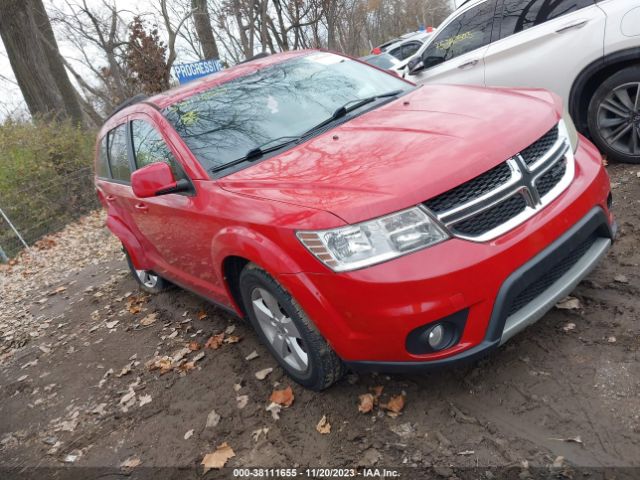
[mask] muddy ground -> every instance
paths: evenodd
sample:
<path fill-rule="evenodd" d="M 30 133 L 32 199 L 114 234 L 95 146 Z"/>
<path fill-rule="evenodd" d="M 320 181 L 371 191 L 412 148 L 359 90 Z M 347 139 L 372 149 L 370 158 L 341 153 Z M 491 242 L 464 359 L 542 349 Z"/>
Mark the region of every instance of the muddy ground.
<path fill-rule="evenodd" d="M 577 479 L 576 467 L 640 467 L 640 171 L 640 167 L 615 165 L 608 166 L 612 179 L 616 212 L 620 227 L 618 241 L 601 265 L 576 290 L 569 309 L 556 309 L 487 359 L 468 367 L 418 376 L 351 374 L 324 393 L 312 393 L 289 381 L 247 325 L 190 293 L 177 289 L 155 296 L 142 295 L 129 275 L 117 243 L 102 226 L 103 219 L 97 214 L 42 242 L 31 256 L 23 256 L 15 265 L 1 267 L 0 336 L 0 469 L 0 476 L 33 471 L 33 467 L 70 467 L 62 470 L 38 470 L 50 477 L 76 470 L 88 478 L 97 475 L 77 467 L 111 467 L 110 479 L 143 471 L 144 467 L 185 467 L 181 474 L 202 475 L 202 458 L 224 442 L 235 452 L 223 472 L 212 470 L 206 476 L 231 478 L 236 467 L 402 467 L 403 478 L 417 478 L 419 469 L 430 468 L 428 476 L 494 478 L 500 465 L 520 479 L 541 472 Z M 282 410 L 278 421 L 266 410 L 272 390 L 292 386 L 295 402 Z M 358 412 L 359 396 L 378 386 L 385 387 L 376 407 L 369 413 Z M 399 416 L 391 417 L 379 406 L 403 392 L 407 401 Z M 225 341 L 216 349 L 203 347 L 209 338 L 226 330 Z M 315 427 L 324 415 L 331 426 L 330 434 L 320 434 Z M 271 366 L 275 369 L 262 381 L 255 373 Z M 246 357 L 256 350 L 258 357 L 248 361 Z M 640 470 L 626 470 L 639 479 Z"/>

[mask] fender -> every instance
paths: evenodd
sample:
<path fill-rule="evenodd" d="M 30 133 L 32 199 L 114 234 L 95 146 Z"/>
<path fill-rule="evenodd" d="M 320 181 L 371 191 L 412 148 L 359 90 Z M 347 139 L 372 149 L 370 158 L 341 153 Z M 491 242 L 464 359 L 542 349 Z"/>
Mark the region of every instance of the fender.
<path fill-rule="evenodd" d="M 153 267 L 152 263 L 150 262 L 138 240 L 124 223 L 116 217 L 109 215 L 106 222 L 107 228 L 123 243 L 124 247 L 128 253 L 135 268 L 138 269 L 151 270 Z"/>
<path fill-rule="evenodd" d="M 594 61 L 583 69 L 573 82 L 568 101 L 569 111 L 578 130 L 582 133 L 588 136 L 587 116 L 588 111 L 588 102 L 583 101 L 585 94 L 590 99 L 593 94 L 598 87 L 606 78 L 617 70 L 633 64 L 640 64 L 640 47 L 635 47 L 611 53 Z"/>
<path fill-rule="evenodd" d="M 231 226 L 220 230 L 211 243 L 211 255 L 213 263 L 219 270 L 221 279 L 223 275 L 223 261 L 230 256 L 236 256 L 244 258 L 262 267 L 272 275 L 276 275 L 284 273 L 298 273 L 304 270 L 282 247 L 265 236 L 254 230 L 243 226 Z"/>

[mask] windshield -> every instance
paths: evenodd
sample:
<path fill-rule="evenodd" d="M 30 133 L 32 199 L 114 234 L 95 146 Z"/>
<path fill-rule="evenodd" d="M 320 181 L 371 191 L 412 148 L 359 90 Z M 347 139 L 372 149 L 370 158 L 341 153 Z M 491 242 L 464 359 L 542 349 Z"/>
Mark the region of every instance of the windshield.
<path fill-rule="evenodd" d="M 353 100 L 374 96 L 396 90 L 406 91 L 415 88 L 411 84 L 358 62 L 333 54 L 318 52 L 267 67 L 255 73 L 223 84 L 167 107 L 163 112 L 196 157 L 207 170 L 217 169 L 245 156 L 250 149 L 260 146 L 271 140 L 289 136 L 298 136 L 332 116 L 336 109 Z"/>

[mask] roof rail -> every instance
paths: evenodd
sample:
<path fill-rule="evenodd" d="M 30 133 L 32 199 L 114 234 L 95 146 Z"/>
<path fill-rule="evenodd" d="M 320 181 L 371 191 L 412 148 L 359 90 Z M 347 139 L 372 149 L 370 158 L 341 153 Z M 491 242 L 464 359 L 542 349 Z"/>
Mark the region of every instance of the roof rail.
<path fill-rule="evenodd" d="M 108 119 L 112 117 L 117 113 L 127 107 L 134 104 L 142 102 L 148 99 L 147 95 L 141 93 L 129 98 L 120 104 L 111 112 L 107 118 Z"/>

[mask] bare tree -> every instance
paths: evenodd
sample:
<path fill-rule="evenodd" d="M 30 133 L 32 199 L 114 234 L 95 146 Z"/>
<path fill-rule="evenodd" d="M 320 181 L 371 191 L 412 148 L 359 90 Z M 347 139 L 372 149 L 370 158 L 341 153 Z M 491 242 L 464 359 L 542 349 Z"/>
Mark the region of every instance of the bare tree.
<path fill-rule="evenodd" d="M 218 59 L 220 55 L 219 54 L 218 47 L 213 33 L 206 0 L 191 0 L 191 6 L 193 13 L 193 20 L 198 39 L 202 47 L 202 51 L 205 59 Z"/>
<path fill-rule="evenodd" d="M 48 17 L 41 0 L 5 0 L 0 3 L 0 34 L 15 76 L 31 115 L 44 115 L 70 119 L 78 124 L 83 124 L 85 119 L 76 93 L 61 62 L 61 57 Z"/>

